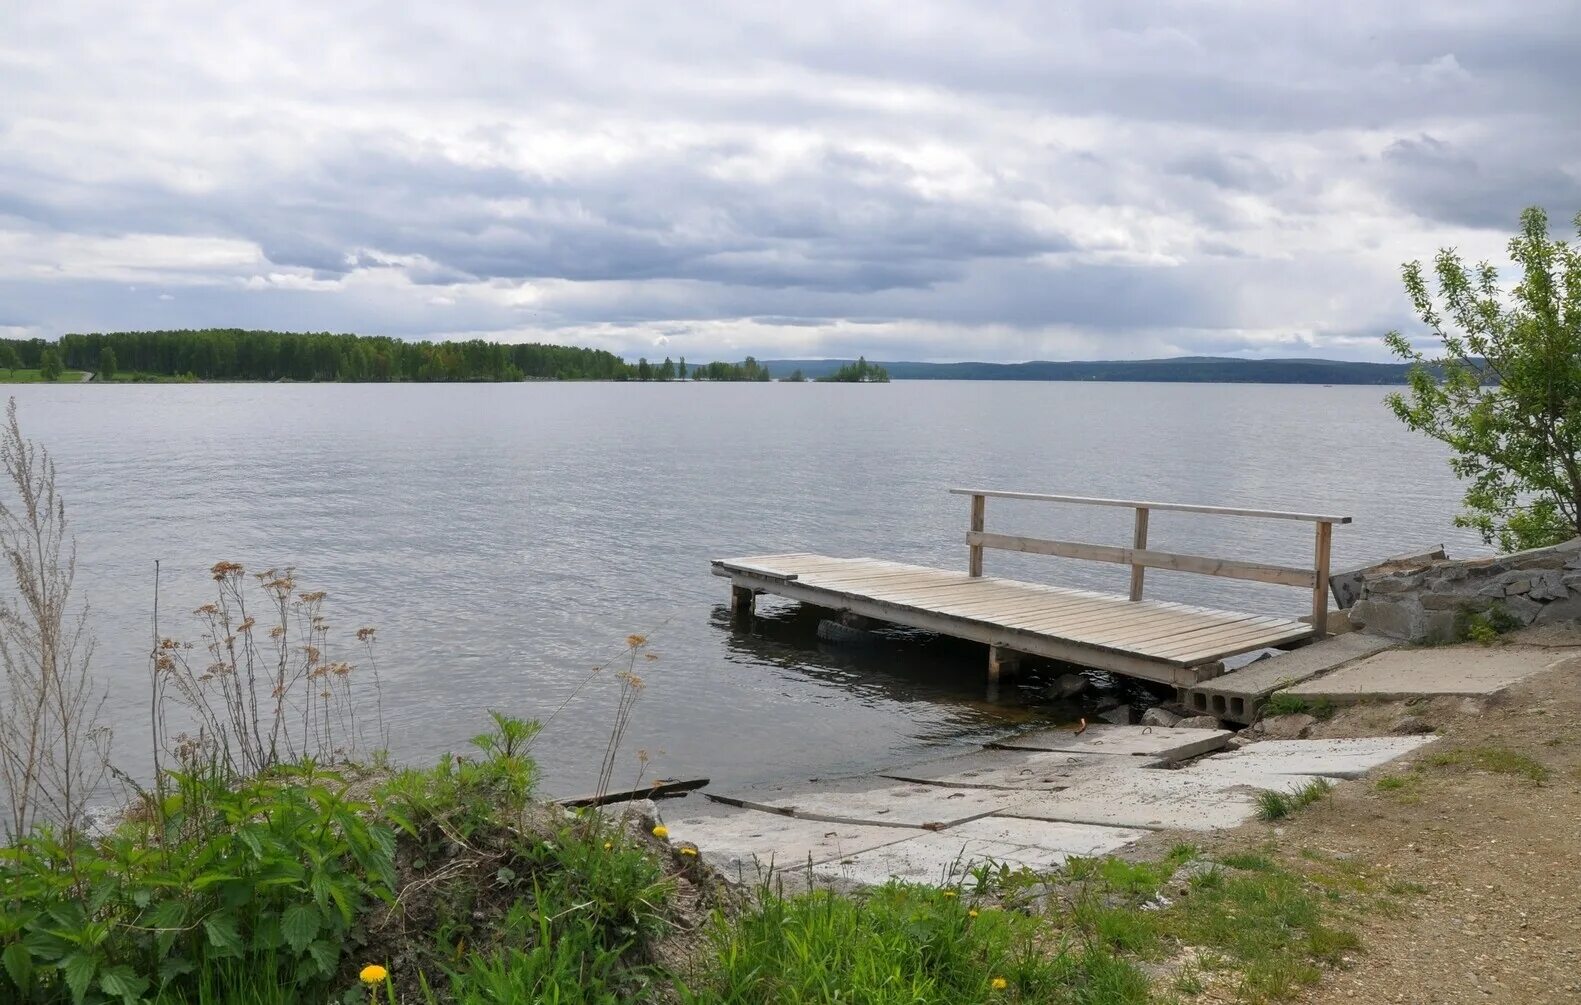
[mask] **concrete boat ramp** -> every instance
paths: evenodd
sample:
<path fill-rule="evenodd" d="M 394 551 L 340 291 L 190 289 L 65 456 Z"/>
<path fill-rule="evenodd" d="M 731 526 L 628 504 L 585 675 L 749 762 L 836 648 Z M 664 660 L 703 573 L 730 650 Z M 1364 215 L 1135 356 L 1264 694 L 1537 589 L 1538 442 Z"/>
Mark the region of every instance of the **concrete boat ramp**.
<path fill-rule="evenodd" d="M 861 884 L 878 884 L 892 878 L 946 884 L 984 863 L 1050 871 L 1071 857 L 1111 854 L 1157 830 L 1208 831 L 1233 827 L 1254 817 L 1260 790 L 1292 790 L 1319 778 L 1349 779 L 1433 741 L 1433 737 L 1263 741 L 1230 750 L 1230 731 L 1091 725 L 1083 730 L 1049 729 L 1023 734 L 984 750 L 903 767 L 873 776 L 717 793 L 664 808 L 663 817 L 672 841 L 694 844 L 703 858 L 732 879 L 751 883 L 774 873 Z"/>

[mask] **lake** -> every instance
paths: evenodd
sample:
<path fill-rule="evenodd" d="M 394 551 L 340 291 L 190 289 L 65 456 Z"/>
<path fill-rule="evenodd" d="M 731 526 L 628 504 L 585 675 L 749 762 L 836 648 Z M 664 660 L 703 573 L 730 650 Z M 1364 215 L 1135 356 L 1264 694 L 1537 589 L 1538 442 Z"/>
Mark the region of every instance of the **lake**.
<path fill-rule="evenodd" d="M 1450 525 L 1460 494 L 1441 447 L 1397 423 L 1377 387 L 901 381 L 887 385 L 637 384 L 16 386 L 23 430 L 53 451 L 79 546 L 78 591 L 92 602 L 97 670 L 109 687 L 118 763 L 143 770 L 154 560 L 162 561 L 161 633 L 196 639 L 190 611 L 210 596 L 209 566 L 224 559 L 255 569 L 295 566 L 303 588 L 324 588 L 335 637 L 347 642 L 358 625 L 375 624 L 395 756 L 425 760 L 485 729 L 487 708 L 542 719 L 564 704 L 534 748 L 554 793 L 591 788 L 618 696 L 608 674 L 578 692 L 589 670 L 621 650 L 628 633 L 646 633 L 659 659 L 640 668 L 646 683 L 614 781 L 635 779 L 639 747 L 651 756 L 646 777 L 711 776 L 719 785 L 851 772 L 977 742 L 1038 714 L 1022 688 L 986 700 L 982 651 L 914 636 L 855 653 L 818 644 L 815 617 L 765 597 L 753 632 L 733 631 L 725 611 L 729 584 L 709 574 L 709 558 L 801 550 L 964 568 L 967 501 L 944 490 L 957 485 L 1350 514 L 1356 523 L 1335 529 L 1335 569 L 1442 542 L 1457 553 L 1486 551 L 1473 535 Z M 1155 512 L 1150 536 L 1154 547 L 1293 564 L 1311 562 L 1310 525 Z M 1128 545 L 1131 511 L 990 500 L 988 529 Z M 1148 596 L 1288 614 L 1310 609 L 1305 591 L 1149 570 Z M 990 552 L 987 573 L 1123 592 L 1127 568 Z"/>

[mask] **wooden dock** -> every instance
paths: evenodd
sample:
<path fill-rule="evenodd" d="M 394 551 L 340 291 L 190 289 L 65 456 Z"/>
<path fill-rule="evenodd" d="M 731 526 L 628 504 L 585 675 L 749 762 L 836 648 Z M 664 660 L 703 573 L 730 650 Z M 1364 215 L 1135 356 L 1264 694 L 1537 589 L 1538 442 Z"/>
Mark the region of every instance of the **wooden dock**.
<path fill-rule="evenodd" d="M 985 490 L 951 489 L 971 498 L 967 571 L 956 572 L 866 558 L 841 558 L 805 553 L 764 555 L 713 561 L 713 573 L 732 580 L 732 609 L 739 615 L 750 614 L 757 594 L 768 593 L 858 616 L 988 644 L 991 680 L 1025 653 L 1177 686 L 1190 686 L 1219 674 L 1226 657 L 1265 647 L 1285 646 L 1321 637 L 1326 627 L 1329 553 L 1333 524 L 1350 523 L 1350 517 Z M 1298 568 L 1166 552 L 1147 548 L 1148 514 L 1155 509 L 1310 522 L 1316 525 L 1313 568 Z M 985 533 L 986 502 L 990 497 L 1132 508 L 1136 513 L 1132 547 L 1117 547 Z M 1151 567 L 1300 587 L 1311 592 L 1312 622 L 1143 599 L 1144 569 Z M 1000 549 L 1130 565 L 1130 595 L 1110 594 L 983 576 L 983 549 Z"/>

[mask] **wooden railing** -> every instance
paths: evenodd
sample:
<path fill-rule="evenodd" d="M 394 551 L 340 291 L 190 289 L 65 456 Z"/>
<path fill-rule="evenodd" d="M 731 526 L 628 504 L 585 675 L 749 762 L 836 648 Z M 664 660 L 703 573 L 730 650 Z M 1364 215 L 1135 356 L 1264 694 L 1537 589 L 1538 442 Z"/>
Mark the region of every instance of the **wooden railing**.
<path fill-rule="evenodd" d="M 1238 508 L 990 490 L 954 488 L 950 492 L 971 497 L 968 568 L 971 578 L 983 576 L 983 552 L 986 548 L 1130 565 L 1130 601 L 1142 599 L 1145 568 L 1155 568 L 1305 588 L 1311 591 L 1313 627 L 1316 638 L 1326 635 L 1328 607 L 1327 597 L 1333 525 L 1351 523 L 1351 517 Z M 1310 522 L 1315 524 L 1314 560 L 1312 568 L 1294 567 L 1160 551 L 1148 548 L 1149 515 L 1153 511 L 1172 511 Z M 1132 546 L 1127 548 L 985 532 L 986 499 L 998 498 L 1128 508 L 1135 512 Z"/>

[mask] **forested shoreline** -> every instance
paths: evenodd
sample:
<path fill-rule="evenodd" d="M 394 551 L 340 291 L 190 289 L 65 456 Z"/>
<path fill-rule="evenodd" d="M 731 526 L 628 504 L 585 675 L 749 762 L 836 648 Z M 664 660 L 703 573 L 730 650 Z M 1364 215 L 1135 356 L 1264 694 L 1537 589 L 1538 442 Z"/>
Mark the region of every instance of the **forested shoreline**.
<path fill-rule="evenodd" d="M 15 369 L 36 370 L 62 364 L 66 370 L 92 371 L 99 380 L 155 380 L 417 382 L 576 380 L 638 381 L 684 379 L 719 381 L 766 381 L 772 379 L 767 369 L 749 357 L 741 364 L 714 362 L 688 369 L 685 359 L 630 363 L 605 350 L 534 343 L 506 344 L 477 339 L 451 342 L 409 342 L 389 337 L 323 333 L 289 333 L 235 329 L 190 330 L 65 334 L 57 341 L 0 339 L 0 354 L 15 353 Z"/>

